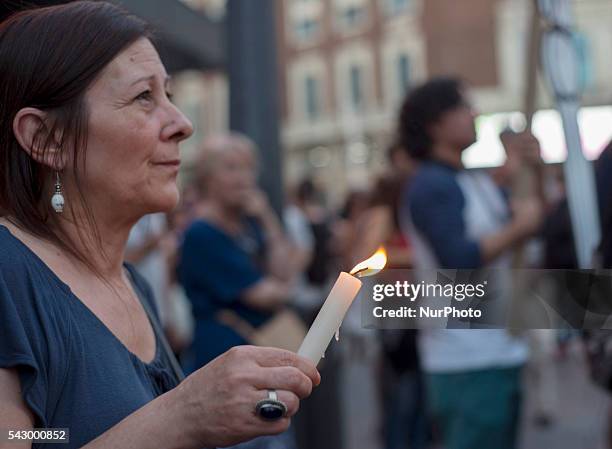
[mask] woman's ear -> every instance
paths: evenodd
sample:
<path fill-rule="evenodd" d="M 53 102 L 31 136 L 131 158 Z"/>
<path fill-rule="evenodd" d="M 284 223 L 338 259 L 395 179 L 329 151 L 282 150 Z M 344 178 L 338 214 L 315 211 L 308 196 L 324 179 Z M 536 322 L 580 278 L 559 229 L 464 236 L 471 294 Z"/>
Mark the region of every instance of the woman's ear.
<path fill-rule="evenodd" d="M 62 171 L 64 164 L 63 158 L 59 157 L 60 145 L 57 134 L 50 140 L 50 144 L 45 148 L 51 130 L 48 121 L 49 121 L 48 114 L 38 108 L 27 107 L 18 111 L 13 121 L 13 132 L 18 142 L 22 148 L 32 159 L 57 171 Z"/>

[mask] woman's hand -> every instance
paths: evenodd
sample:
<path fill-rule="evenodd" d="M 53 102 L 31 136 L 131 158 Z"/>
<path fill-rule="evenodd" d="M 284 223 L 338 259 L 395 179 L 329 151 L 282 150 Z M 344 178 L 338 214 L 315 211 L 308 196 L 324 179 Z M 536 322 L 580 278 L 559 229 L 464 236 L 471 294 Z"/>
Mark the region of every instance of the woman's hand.
<path fill-rule="evenodd" d="M 295 265 L 287 262 L 292 257 L 292 248 L 287 238 L 279 219 L 271 206 L 266 194 L 260 188 L 253 188 L 248 195 L 245 205 L 245 213 L 258 221 L 262 228 L 266 243 L 266 274 L 273 276 L 284 282 L 291 281 L 298 274 L 295 269 Z"/>
<path fill-rule="evenodd" d="M 184 426 L 195 447 L 199 445 L 226 447 L 264 435 L 271 435 L 281 433 L 289 427 L 290 419 L 299 409 L 299 400 L 310 395 L 312 388 L 320 383 L 320 375 L 313 364 L 289 351 L 277 349 L 248 346 L 239 346 L 231 349 L 185 379 L 178 387 L 167 394 L 167 400 L 171 402 L 173 410 L 180 410 L 175 417 L 177 425 Z M 277 421 L 267 422 L 255 414 L 255 407 L 258 401 L 267 398 L 267 389 L 276 389 L 279 400 L 285 403 L 288 409 L 287 416 Z"/>
<path fill-rule="evenodd" d="M 265 193 L 261 189 L 257 188 L 253 188 L 249 193 L 245 205 L 245 212 L 250 216 L 260 219 L 260 220 L 265 218 L 269 215 L 274 213 L 273 212 L 267 197 Z"/>

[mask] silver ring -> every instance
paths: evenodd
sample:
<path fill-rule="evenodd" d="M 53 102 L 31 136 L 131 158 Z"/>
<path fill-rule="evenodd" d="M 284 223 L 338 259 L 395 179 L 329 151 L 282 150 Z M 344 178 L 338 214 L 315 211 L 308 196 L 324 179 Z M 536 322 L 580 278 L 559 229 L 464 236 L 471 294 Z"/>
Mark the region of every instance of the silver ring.
<path fill-rule="evenodd" d="M 255 411 L 258 416 L 267 421 L 274 421 L 280 419 L 286 415 L 287 411 L 287 406 L 283 402 L 279 400 L 275 390 L 268 390 L 268 398 L 261 400 L 256 404 Z"/>

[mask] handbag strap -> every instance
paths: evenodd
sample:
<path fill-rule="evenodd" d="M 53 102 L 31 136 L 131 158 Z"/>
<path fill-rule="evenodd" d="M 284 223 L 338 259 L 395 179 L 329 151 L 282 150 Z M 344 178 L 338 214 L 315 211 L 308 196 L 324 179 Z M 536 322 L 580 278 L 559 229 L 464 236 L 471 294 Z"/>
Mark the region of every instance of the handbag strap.
<path fill-rule="evenodd" d="M 176 378 L 179 383 L 184 380 L 185 376 L 181 367 L 170 347 L 157 317 L 153 312 L 147 300 L 145 299 L 144 294 L 138 283 L 135 279 L 130 269 L 126 269 L 126 270 L 136 291 L 138 298 L 146 313 L 151 324 L 157 340 L 160 344 L 163 353 L 170 364 L 170 366 Z"/>
<path fill-rule="evenodd" d="M 222 309 L 215 314 L 215 319 L 220 323 L 229 327 L 239 335 L 247 342 L 251 342 L 256 331 L 256 328 L 243 318 L 236 313 L 235 311 L 227 309 Z"/>

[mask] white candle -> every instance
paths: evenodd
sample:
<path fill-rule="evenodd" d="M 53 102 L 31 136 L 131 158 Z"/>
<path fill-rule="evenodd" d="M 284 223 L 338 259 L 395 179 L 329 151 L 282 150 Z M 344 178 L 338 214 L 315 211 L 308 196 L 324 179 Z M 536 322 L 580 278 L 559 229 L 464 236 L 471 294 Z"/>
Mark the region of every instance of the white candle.
<path fill-rule="evenodd" d="M 324 354 L 335 333 L 339 328 L 349 308 L 362 286 L 362 282 L 352 275 L 342 271 L 314 321 L 298 351 L 298 355 L 302 356 L 310 360 L 317 365 Z"/>

